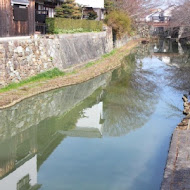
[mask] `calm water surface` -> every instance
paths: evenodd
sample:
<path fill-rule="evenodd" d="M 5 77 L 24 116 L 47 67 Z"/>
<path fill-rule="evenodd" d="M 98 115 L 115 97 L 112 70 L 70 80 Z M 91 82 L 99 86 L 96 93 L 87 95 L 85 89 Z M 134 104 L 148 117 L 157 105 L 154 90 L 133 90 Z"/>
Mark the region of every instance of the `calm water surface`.
<path fill-rule="evenodd" d="M 142 46 L 122 61 L 122 67 L 84 83 L 49 92 L 26 100 L 8 109 L 0 111 L 0 190 L 79 190 L 159 190 L 161 184 L 171 136 L 176 126 L 182 118 L 183 103 L 181 99 L 183 94 L 188 92 L 190 79 L 189 74 L 190 69 L 188 49 L 178 44 L 167 42 Z"/>

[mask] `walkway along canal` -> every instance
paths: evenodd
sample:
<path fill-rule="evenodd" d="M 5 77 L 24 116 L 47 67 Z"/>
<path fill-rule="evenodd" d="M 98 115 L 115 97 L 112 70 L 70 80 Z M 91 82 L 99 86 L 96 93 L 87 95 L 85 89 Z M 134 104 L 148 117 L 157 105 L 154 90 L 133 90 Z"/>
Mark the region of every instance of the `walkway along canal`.
<path fill-rule="evenodd" d="M 7 109 L 0 110 L 0 190 L 7 190 L 29 189 L 52 190 L 127 190 L 160 190 L 162 181 L 172 133 L 183 117 L 183 108 L 182 95 L 188 91 L 190 79 L 189 75 L 190 65 L 188 48 L 182 46 L 183 54 L 178 52 L 178 44 L 166 41 L 155 44 L 148 44 L 140 46 L 132 53 L 122 60 L 121 67 L 83 83 L 58 89 L 29 98 Z"/>

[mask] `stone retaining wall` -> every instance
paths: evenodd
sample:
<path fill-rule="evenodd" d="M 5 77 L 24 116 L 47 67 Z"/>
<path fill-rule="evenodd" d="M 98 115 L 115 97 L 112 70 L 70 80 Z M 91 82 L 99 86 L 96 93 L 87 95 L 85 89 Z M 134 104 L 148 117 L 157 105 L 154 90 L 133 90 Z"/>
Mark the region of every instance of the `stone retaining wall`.
<path fill-rule="evenodd" d="M 35 75 L 42 72 L 52 69 L 56 67 L 62 70 L 75 66 L 82 63 L 88 62 L 92 60 L 100 58 L 103 54 L 108 53 L 113 49 L 113 45 L 112 30 L 108 28 L 105 32 L 92 33 L 70 34 L 60 35 L 44 36 L 35 38 L 25 39 L 17 39 L 4 41 L 0 41 L 0 87 L 8 84 L 12 82 L 18 82 L 22 80 Z"/>

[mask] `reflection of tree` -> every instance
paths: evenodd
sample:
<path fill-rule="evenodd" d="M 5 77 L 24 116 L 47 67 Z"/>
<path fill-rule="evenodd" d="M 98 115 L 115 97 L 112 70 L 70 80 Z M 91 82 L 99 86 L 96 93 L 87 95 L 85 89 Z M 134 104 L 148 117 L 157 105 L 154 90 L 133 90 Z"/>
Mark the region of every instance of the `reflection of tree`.
<path fill-rule="evenodd" d="M 190 55 L 189 51 L 190 47 L 186 45 L 184 47 L 184 44 L 181 44 L 180 48 L 182 48 L 183 54 L 184 55 L 177 54 L 179 55 L 172 55 L 171 53 L 170 58 L 171 62 L 170 65 L 176 66 L 167 68 L 166 72 L 170 74 L 165 78 L 168 80 L 169 85 L 173 87 L 178 90 L 190 91 L 189 83 L 190 85 Z"/>
<path fill-rule="evenodd" d="M 190 62 L 189 62 L 185 65 L 180 65 L 180 67 L 179 68 L 173 67 L 168 68 L 167 72 L 171 73 L 170 74 L 167 78 L 168 82 L 169 80 L 169 85 L 173 87 L 178 90 L 186 91 L 186 92 L 190 90 Z"/>
<path fill-rule="evenodd" d="M 151 114 L 153 112 L 154 106 L 156 102 L 156 86 L 149 78 L 150 73 L 142 73 L 137 72 L 136 63 L 134 55 L 125 58 L 125 62 L 122 67 L 118 69 L 113 72 L 112 80 L 110 84 L 106 89 L 104 99 L 104 117 L 105 121 L 103 129 L 103 135 L 116 136 L 124 135 L 132 130 L 140 127 L 146 123 L 148 118 Z"/>
<path fill-rule="evenodd" d="M 182 43 L 181 44 L 171 40 L 161 40 L 158 42 L 152 43 L 140 46 L 137 50 L 136 58 L 140 59 L 141 60 L 145 57 L 147 57 L 151 55 L 157 56 L 160 60 L 164 60 L 161 58 L 170 58 L 167 60 L 171 60 L 169 65 L 174 67 L 168 67 L 166 70 L 167 75 L 165 80 L 169 80 L 168 85 L 173 87 L 179 90 L 183 90 L 188 91 L 190 90 L 189 83 L 190 85 L 190 55 L 189 51 L 190 47 L 189 46 Z"/>

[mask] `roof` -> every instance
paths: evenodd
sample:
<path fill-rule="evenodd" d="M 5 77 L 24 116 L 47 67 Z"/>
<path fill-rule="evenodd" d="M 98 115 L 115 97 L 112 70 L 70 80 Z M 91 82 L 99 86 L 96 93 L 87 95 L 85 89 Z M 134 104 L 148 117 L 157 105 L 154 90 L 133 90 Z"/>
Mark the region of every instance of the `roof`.
<path fill-rule="evenodd" d="M 29 5 L 29 0 L 11 0 L 11 4 L 16 4 Z"/>
<path fill-rule="evenodd" d="M 84 6 L 85 7 L 102 8 L 101 9 L 105 8 L 104 7 L 104 0 L 75 0 L 75 2 Z"/>
<path fill-rule="evenodd" d="M 172 16 L 172 11 L 178 6 L 174 5 L 172 5 L 163 10 L 163 15 L 166 16 Z"/>

